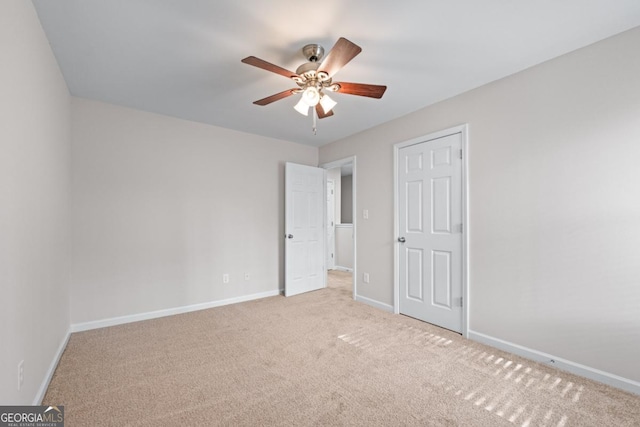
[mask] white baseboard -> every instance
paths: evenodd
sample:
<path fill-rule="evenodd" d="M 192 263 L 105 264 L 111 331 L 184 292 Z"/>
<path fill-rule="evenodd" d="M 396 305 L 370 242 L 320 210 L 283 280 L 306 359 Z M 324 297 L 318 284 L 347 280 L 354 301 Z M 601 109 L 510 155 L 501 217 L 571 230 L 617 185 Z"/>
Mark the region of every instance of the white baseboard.
<path fill-rule="evenodd" d="M 640 395 L 640 382 L 639 382 L 583 365 L 548 354 L 477 332 L 469 330 L 469 339 L 530 359 L 536 362 L 542 363 L 559 369 L 568 372 L 609 385 L 635 394 Z"/>
<path fill-rule="evenodd" d="M 70 337 L 71 331 L 69 330 L 66 334 L 59 346 L 57 351 L 48 369 L 40 387 L 37 392 L 36 396 L 34 398 L 32 405 L 40 405 L 48 388 L 50 382 L 57 367 L 61 357 L 66 347 Z"/>
<path fill-rule="evenodd" d="M 118 325 L 168 316 L 196 311 L 248 301 L 274 296 L 280 295 L 280 290 L 274 290 L 261 293 L 203 303 L 161 310 L 112 318 L 95 321 L 72 324 L 70 328 L 70 332 L 78 332 Z"/>
<path fill-rule="evenodd" d="M 353 272 L 353 269 L 351 268 L 339 266 L 336 265 L 334 268 L 335 270 L 347 272 Z"/>
<path fill-rule="evenodd" d="M 356 301 L 364 303 L 371 306 L 388 312 L 393 313 L 393 306 L 365 297 L 358 295 L 356 295 Z"/>

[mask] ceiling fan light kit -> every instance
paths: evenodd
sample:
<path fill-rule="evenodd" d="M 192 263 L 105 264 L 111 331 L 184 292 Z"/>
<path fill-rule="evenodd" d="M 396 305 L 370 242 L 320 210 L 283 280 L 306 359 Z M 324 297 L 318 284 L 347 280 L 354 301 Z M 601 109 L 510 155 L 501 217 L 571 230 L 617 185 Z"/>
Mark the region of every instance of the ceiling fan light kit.
<path fill-rule="evenodd" d="M 314 134 L 316 130 L 315 122 L 316 117 L 322 119 L 333 115 L 333 109 L 337 103 L 323 91 L 335 92 L 379 99 L 383 96 L 387 86 L 356 83 L 336 82 L 332 81 L 333 76 L 345 65 L 361 52 L 361 48 L 345 38 L 340 38 L 325 57 L 323 47 L 317 44 L 306 44 L 301 50 L 308 61 L 297 68 L 295 73 L 268 62 L 252 56 L 243 59 L 242 62 L 289 78 L 295 82 L 298 87 L 278 93 L 254 102 L 254 104 L 263 106 L 295 94 L 301 94 L 301 98 L 293 108 L 301 114 L 307 116 L 310 107 L 314 109 L 313 117 L 314 123 L 313 128 Z"/>

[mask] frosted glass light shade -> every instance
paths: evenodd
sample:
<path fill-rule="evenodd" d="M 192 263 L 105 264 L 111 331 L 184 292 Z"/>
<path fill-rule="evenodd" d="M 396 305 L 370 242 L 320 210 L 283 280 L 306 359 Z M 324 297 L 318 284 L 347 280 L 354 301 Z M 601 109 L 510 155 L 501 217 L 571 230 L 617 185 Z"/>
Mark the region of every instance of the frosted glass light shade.
<path fill-rule="evenodd" d="M 337 103 L 327 95 L 323 93 L 323 95 L 320 99 L 320 104 L 322 107 L 325 114 L 330 112 L 332 109 Z"/>
<path fill-rule="evenodd" d="M 294 107 L 294 109 L 303 115 L 308 116 L 309 105 L 306 102 L 303 96 Z"/>

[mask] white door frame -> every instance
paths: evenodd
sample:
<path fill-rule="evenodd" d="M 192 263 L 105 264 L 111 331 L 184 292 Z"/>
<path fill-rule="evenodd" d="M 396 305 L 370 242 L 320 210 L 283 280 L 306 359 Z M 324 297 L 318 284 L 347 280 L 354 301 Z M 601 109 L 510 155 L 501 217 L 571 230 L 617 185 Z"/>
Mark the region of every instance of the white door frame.
<path fill-rule="evenodd" d="M 357 269 L 357 219 L 358 215 L 356 214 L 357 210 L 356 184 L 357 180 L 356 156 L 352 156 L 347 158 L 342 159 L 318 165 L 319 167 L 327 170 L 343 166 L 347 164 L 352 164 L 353 169 L 352 180 L 352 204 L 353 216 L 352 220 L 353 228 L 353 270 L 352 274 L 353 292 L 353 299 L 356 300 L 357 296 L 357 276 L 358 278 Z M 326 212 L 326 205 L 324 209 Z"/>
<path fill-rule="evenodd" d="M 468 254 L 469 246 L 469 239 L 468 166 L 468 123 L 395 144 L 393 154 L 394 180 L 394 258 L 394 313 L 399 315 L 399 251 L 400 247 L 397 239 L 399 235 L 399 216 L 398 171 L 397 163 L 400 149 L 404 147 L 458 133 L 461 133 L 462 147 L 462 219 L 463 223 L 462 238 L 462 292 L 463 298 L 462 317 L 462 336 L 468 339 L 469 323 L 469 309 L 470 305 L 469 290 L 469 258 Z"/>

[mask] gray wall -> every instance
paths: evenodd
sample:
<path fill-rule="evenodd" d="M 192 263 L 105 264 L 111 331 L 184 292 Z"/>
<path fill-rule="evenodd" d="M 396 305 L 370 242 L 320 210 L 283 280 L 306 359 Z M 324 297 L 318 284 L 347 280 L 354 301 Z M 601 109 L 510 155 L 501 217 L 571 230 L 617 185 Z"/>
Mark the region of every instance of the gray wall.
<path fill-rule="evenodd" d="M 317 166 L 318 152 L 316 148 L 91 101 L 74 98 L 72 103 L 73 123 L 73 281 L 71 311 L 73 324 L 276 291 L 282 287 L 284 270 L 284 162 L 288 161 Z M 230 274 L 230 284 L 222 284 L 223 273 Z M 250 273 L 251 279 L 244 281 L 244 272 Z"/>
<path fill-rule="evenodd" d="M 359 281 L 358 294 L 385 304 L 393 304 L 394 265 L 393 204 L 393 144 L 464 123 L 469 123 L 470 275 L 470 330 L 640 382 L 640 220 L 640 166 L 640 54 L 640 27 L 630 31 L 550 61 L 320 149 L 321 164 L 355 155 L 358 160 L 358 208 L 369 210 L 369 218 L 358 223 L 358 271 L 370 273 L 370 285 Z"/>
<path fill-rule="evenodd" d="M 70 184 L 69 93 L 31 2 L 23 1 L 0 2 L 0 261 L 0 293 L 2 302 L 0 313 L 0 405 L 32 404 L 41 391 L 41 386 L 66 335 L 69 325 L 69 204 Z M 24 384 L 18 392 L 18 363 L 24 359 Z"/>
<path fill-rule="evenodd" d="M 352 188 L 353 182 L 352 175 L 347 175 L 342 177 L 341 184 L 341 223 L 345 224 L 349 224 L 353 222 L 353 199 L 352 201 L 353 193 Z"/>
<path fill-rule="evenodd" d="M 352 269 L 354 268 L 353 257 L 353 228 L 352 224 L 340 224 L 336 226 L 336 266 Z"/>

